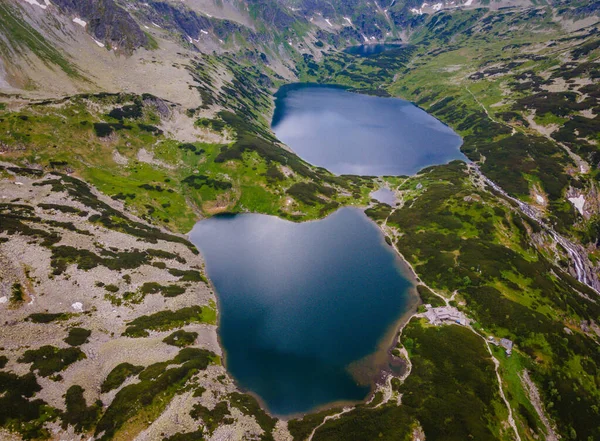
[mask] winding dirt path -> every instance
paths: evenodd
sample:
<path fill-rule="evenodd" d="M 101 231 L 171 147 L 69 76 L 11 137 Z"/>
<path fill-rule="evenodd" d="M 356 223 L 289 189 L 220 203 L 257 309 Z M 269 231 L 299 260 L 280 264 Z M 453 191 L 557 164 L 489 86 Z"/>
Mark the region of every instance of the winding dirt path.
<path fill-rule="evenodd" d="M 349 412 L 355 408 L 353 407 L 346 407 L 348 408 L 344 408 L 341 412 L 331 415 L 326 416 L 321 424 L 314 428 L 310 435 L 307 439 L 306 441 L 312 441 L 312 439 L 316 431 L 328 421 L 333 419 L 337 419 L 338 418 L 345 413 Z"/>
<path fill-rule="evenodd" d="M 502 385 L 502 381 L 501 376 L 499 372 L 500 362 L 494 356 L 489 343 L 485 337 L 480 334 L 470 327 L 469 327 L 475 334 L 479 336 L 485 341 L 486 347 L 495 366 L 495 371 L 497 378 L 499 390 L 501 396 L 507 408 L 508 412 L 508 421 L 515 434 L 515 438 L 517 441 L 521 441 L 519 433 L 513 416 L 512 409 L 504 393 Z"/>
<path fill-rule="evenodd" d="M 502 379 L 499 370 L 500 362 L 494 356 L 488 341 L 484 336 L 480 334 L 470 326 L 467 326 L 471 331 L 484 340 L 485 345 L 495 366 L 495 373 L 497 378 L 500 396 L 502 397 L 508 412 L 508 422 L 514 433 L 514 439 L 517 441 L 522 441 L 520 436 L 513 416 L 512 409 L 504 393 L 502 385 Z M 392 240 L 392 245 L 397 254 L 401 257 L 411 270 L 415 276 L 417 281 L 427 287 L 434 294 L 443 300 L 449 307 L 449 301 L 454 299 L 457 293 L 455 290 L 450 299 L 443 296 L 433 290 L 419 278 L 413 267 L 404 257 L 400 252 L 393 241 L 396 231 L 391 227 L 387 225 L 387 218 L 380 226 L 384 234 Z M 408 365 L 406 374 L 401 379 L 403 382 L 408 376 L 412 369 L 412 364 L 405 348 L 402 348 L 402 353 L 405 357 Z M 406 323 L 410 322 L 411 318 L 422 316 L 416 312 L 408 319 Z M 312 441 L 312 434 L 311 436 L 308 441 Z M 401 334 L 403 328 L 400 331 Z M 322 424 L 326 422 L 324 420 Z"/>

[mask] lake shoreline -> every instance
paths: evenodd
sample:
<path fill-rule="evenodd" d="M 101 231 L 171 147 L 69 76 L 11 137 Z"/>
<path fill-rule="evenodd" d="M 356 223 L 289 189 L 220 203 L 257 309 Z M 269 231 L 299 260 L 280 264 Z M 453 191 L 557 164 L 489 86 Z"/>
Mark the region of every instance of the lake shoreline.
<path fill-rule="evenodd" d="M 392 355 L 394 349 L 401 330 L 414 314 L 420 301 L 416 288 L 416 281 L 413 270 L 397 252 L 394 247 L 385 242 L 385 235 L 381 227 L 363 212 L 367 207 L 344 206 L 322 219 L 310 220 L 302 223 L 321 221 L 343 209 L 349 209 L 357 212 L 376 228 L 379 236 L 380 245 L 391 252 L 395 261 L 394 265 L 399 272 L 410 284 L 401 295 L 405 296 L 405 303 L 402 314 L 389 325 L 387 329 L 378 340 L 375 351 L 347 365 L 347 369 L 357 383 L 368 387 L 369 391 L 363 400 L 338 400 L 319 405 L 306 411 L 291 413 L 282 413 L 272 412 L 267 405 L 266 401 L 257 393 L 242 385 L 228 367 L 228 352 L 222 340 L 221 323 L 222 300 L 219 292 L 207 272 L 208 279 L 217 299 L 218 316 L 217 317 L 218 341 L 222 351 L 222 362 L 236 385 L 240 390 L 254 397 L 269 414 L 278 418 L 286 420 L 294 419 L 325 410 L 357 405 L 368 402 L 377 390 L 385 381 L 393 366 L 398 364 L 401 359 Z M 286 222 L 292 221 L 275 216 L 271 216 Z M 203 257 L 206 262 L 206 256 L 201 252 Z"/>
<path fill-rule="evenodd" d="M 280 142 L 310 165 L 326 169 L 335 175 L 380 176 L 413 175 L 430 166 L 445 164 L 455 160 L 469 161 L 461 149 L 464 141 L 454 130 L 411 102 L 398 97 L 382 97 L 365 94 L 343 85 L 310 83 L 289 83 L 280 87 L 274 94 L 274 108 L 271 120 L 271 128 Z"/>
<path fill-rule="evenodd" d="M 359 211 L 370 223 L 374 224 L 379 235 L 380 245 L 387 249 L 390 247 L 395 263 L 394 265 L 405 281 L 409 283 L 409 286 L 402 288 L 402 292 L 397 293 L 403 296 L 403 300 L 402 313 L 390 323 L 380 337 L 378 337 L 374 351 L 358 359 L 351 361 L 345 368 L 347 372 L 356 383 L 356 387 L 361 386 L 369 390 L 364 399 L 356 400 L 342 400 L 330 401 L 301 412 L 288 412 L 284 410 L 280 412 L 268 410 L 267 401 L 272 400 L 271 404 L 285 409 L 288 395 L 292 400 L 295 395 L 293 391 L 295 387 L 303 387 L 302 381 L 306 381 L 306 378 L 294 385 L 294 380 L 290 381 L 293 386 L 286 387 L 282 389 L 281 385 L 277 386 L 280 391 L 276 393 L 270 392 L 263 399 L 259 388 L 256 392 L 252 390 L 257 386 L 245 387 L 241 385 L 241 380 L 235 377 L 229 367 L 230 361 L 230 350 L 226 350 L 223 337 L 223 316 L 222 311 L 227 308 L 224 306 L 222 297 L 217 289 L 218 283 L 213 282 L 213 277 L 208 274 L 208 264 L 206 272 L 209 277 L 211 286 L 215 292 L 217 298 L 218 318 L 218 340 L 222 350 L 223 365 L 226 367 L 235 383 L 239 389 L 253 396 L 269 414 L 287 420 L 293 419 L 325 410 L 348 406 L 353 406 L 361 403 L 365 403 L 371 400 L 377 390 L 380 390 L 382 385 L 386 384 L 390 374 L 397 374 L 399 369 L 406 369 L 406 362 L 402 358 L 393 356 L 393 351 L 396 347 L 400 335 L 404 327 L 414 315 L 421 300 L 418 294 L 416 287 L 420 282 L 413 268 L 399 252 L 396 247 L 385 242 L 386 237 L 386 232 L 384 227 L 379 225 L 364 213 L 365 206 L 344 205 L 334 212 L 326 216 L 319 219 L 313 219 L 306 221 L 292 221 L 273 214 L 274 218 L 284 221 L 302 224 L 314 221 L 322 221 L 334 215 L 344 208 L 351 208 Z M 419 128 L 422 123 L 422 128 L 425 132 L 425 138 L 433 135 L 433 139 L 427 139 L 427 142 L 435 144 L 434 139 L 448 143 L 446 147 L 442 144 L 442 150 L 433 150 L 420 157 L 420 159 L 414 159 L 413 163 L 401 160 L 393 154 L 389 157 L 383 156 L 373 156 L 380 161 L 384 158 L 387 162 L 383 169 L 380 164 L 384 163 L 374 161 L 372 165 L 382 173 L 373 173 L 368 167 L 364 168 L 365 173 L 352 171 L 348 172 L 339 172 L 333 171 L 334 174 L 349 174 L 373 176 L 388 176 L 407 175 L 412 176 L 418 174 L 420 170 L 433 165 L 438 165 L 458 159 L 468 161 L 461 150 L 462 144 L 462 139 L 452 131 L 449 138 L 448 131 L 451 130 L 447 125 L 434 118 L 418 106 L 408 101 L 399 98 L 395 98 L 396 101 L 388 100 L 384 102 L 395 102 L 399 104 L 384 105 L 380 110 L 385 114 L 387 113 L 387 119 L 376 122 L 389 126 L 392 121 L 398 121 L 398 117 L 402 117 L 415 118 L 414 121 L 409 121 L 410 129 L 406 127 L 400 127 L 400 132 L 412 131 L 412 133 L 420 133 Z M 288 104 L 283 101 L 287 99 L 287 94 L 312 88 L 315 90 L 330 91 L 335 90 L 345 92 L 350 88 L 340 85 L 301 83 L 291 83 L 283 86 L 273 95 L 274 99 L 274 107 L 272 115 L 271 127 L 275 132 L 275 126 L 280 123 L 285 116 L 286 108 Z M 336 387 L 339 391 L 342 383 L 339 382 L 342 377 L 330 377 L 328 373 L 320 380 L 327 384 L 332 384 L 330 389 L 324 388 L 323 393 L 314 395 L 312 399 L 317 402 L 321 399 L 331 394 L 335 395 Z M 409 137 L 403 140 L 395 140 L 392 149 L 402 151 L 401 158 L 404 153 L 410 156 L 412 149 L 416 149 L 415 152 L 422 153 L 419 149 L 418 142 L 423 142 L 421 138 L 414 138 L 415 145 L 410 144 L 413 139 Z M 286 142 L 281 144 L 300 156 L 303 160 L 318 167 L 319 162 L 307 158 L 305 154 L 300 154 L 291 142 Z M 371 99 L 376 100 L 383 99 L 378 97 L 372 97 L 359 93 L 350 91 L 353 96 L 366 97 L 367 103 L 379 106 L 380 101 L 370 101 Z M 255 356 L 251 356 L 236 354 L 238 364 L 243 360 L 254 360 L 258 357 L 261 357 L 262 349 L 257 351 Z M 395 170 L 391 171 L 387 170 L 387 164 L 400 164 L 401 167 L 409 167 L 410 171 L 407 172 Z M 449 148 L 454 141 L 451 140 L 452 135 L 458 138 L 458 143 L 455 149 L 456 153 L 444 153 L 444 148 Z M 382 326 L 370 328 L 370 333 L 363 333 L 365 339 L 373 339 L 373 334 L 377 335 L 378 331 Z M 294 368 L 300 372 L 304 369 L 309 369 L 309 366 L 303 367 L 307 360 L 301 358 L 302 362 Z M 317 369 L 315 373 L 324 366 L 323 363 L 330 363 L 324 359 L 319 361 L 314 365 Z M 347 308 L 353 308 L 353 302 L 346 303 L 343 299 L 339 301 L 338 306 L 343 305 Z M 354 352 L 343 352 L 347 350 L 342 345 L 339 350 L 340 355 L 344 353 L 351 357 Z M 307 329 L 306 339 L 316 339 L 314 333 Z M 313 104 L 303 111 L 309 111 L 317 104 L 316 109 L 320 109 L 319 105 L 321 101 L 311 103 Z M 318 384 L 313 382 L 307 391 L 304 395 L 304 399 L 314 392 L 310 392 L 311 388 Z M 331 342 L 326 339 L 322 347 L 323 349 L 328 348 Z M 282 370 L 289 376 L 295 369 L 289 370 L 286 368 Z M 347 158 L 350 164 L 360 158 L 358 157 Z M 255 374 L 260 371 L 259 365 L 251 365 L 254 366 L 246 369 L 259 369 Z M 292 311 L 292 316 L 287 317 L 286 320 L 293 320 L 296 313 Z M 339 360 L 342 366 L 347 359 L 342 356 Z M 378 303 L 373 303 L 373 312 L 379 308 Z M 341 332 L 341 338 L 347 338 L 350 334 Z M 333 318 L 331 326 L 337 326 L 337 319 Z M 330 357 L 337 357 L 335 349 L 330 353 Z M 366 294 L 370 294 L 372 287 L 362 291 Z M 325 304 L 315 303 L 316 308 L 324 307 Z M 364 150 L 364 145 L 373 145 L 362 143 L 357 147 Z M 243 341 L 248 341 L 249 345 L 252 340 L 236 340 L 238 345 Z M 303 395 L 299 394 L 297 403 L 301 403 Z M 358 326 L 369 326 L 369 320 Z M 201 252 L 206 261 L 208 261 L 207 253 Z M 370 120 L 358 120 L 364 123 L 371 124 Z M 355 296 L 355 300 L 362 301 L 362 296 Z M 341 103 L 345 103 L 350 98 L 343 98 Z M 235 297 L 229 299 L 230 302 L 236 302 Z M 383 325 L 389 321 L 386 317 L 385 322 L 379 322 Z M 331 169 L 327 163 L 322 166 Z M 381 280 L 388 280 L 385 275 Z M 456 158 L 451 155 L 458 155 L 461 157 Z M 276 364 L 268 368 L 276 368 Z M 370 137 L 370 131 L 365 135 Z M 385 297 L 381 297 L 378 301 L 385 299 Z M 231 315 L 229 320 L 235 316 L 235 314 Z M 391 114 L 393 116 L 392 120 L 389 120 Z M 403 143 L 410 143 L 405 147 Z M 297 355 L 303 357 L 302 352 Z M 293 403 L 287 407 L 294 407 Z M 294 373 L 287 381 L 293 378 Z M 353 392 L 348 395 L 353 395 L 357 392 Z M 377 319 L 371 323 L 376 324 Z M 252 320 L 252 315 L 247 316 Z M 318 251 L 315 255 L 321 255 Z M 239 323 L 245 323 L 244 319 Z M 266 359 L 264 363 L 270 363 Z M 248 378 L 244 381 L 248 384 Z M 302 403 L 296 406 L 302 407 Z M 244 214 L 242 213 L 230 213 L 233 214 Z M 247 244 L 252 248 L 254 245 Z M 414 124 L 420 126 L 415 128 Z M 190 238 L 191 232 L 187 234 Z M 360 125 L 359 130 L 363 130 Z M 229 308 L 233 307 L 230 303 Z M 228 337 L 231 341 L 232 336 Z M 248 373 L 243 374 L 247 377 Z M 282 361 L 276 361 L 277 364 Z M 279 137 L 279 133 L 275 134 Z M 376 117 L 379 119 L 380 115 Z M 406 152 L 403 151 L 407 148 Z M 237 369 L 239 371 L 239 365 Z"/>

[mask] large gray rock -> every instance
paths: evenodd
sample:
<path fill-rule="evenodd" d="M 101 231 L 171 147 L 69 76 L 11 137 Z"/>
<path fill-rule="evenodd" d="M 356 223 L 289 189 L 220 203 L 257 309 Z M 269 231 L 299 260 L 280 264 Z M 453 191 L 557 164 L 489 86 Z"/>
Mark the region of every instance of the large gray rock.
<path fill-rule="evenodd" d="M 98 40 L 112 47 L 116 47 L 121 50 L 128 52 L 148 44 L 148 38 L 137 23 L 127 11 L 119 6 L 112 0 L 53 0 L 53 4 L 57 5 L 63 12 L 70 14 L 76 15 L 84 20 L 88 23 L 88 31 Z"/>

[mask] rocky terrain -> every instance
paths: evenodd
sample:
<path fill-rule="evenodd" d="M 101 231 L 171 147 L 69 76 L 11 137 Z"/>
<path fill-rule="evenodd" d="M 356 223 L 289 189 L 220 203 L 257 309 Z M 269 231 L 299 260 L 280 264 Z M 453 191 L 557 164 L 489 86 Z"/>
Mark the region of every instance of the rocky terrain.
<path fill-rule="evenodd" d="M 37 170 L 14 167 L 5 163 L 1 167 L 0 278 L 0 307 L 3 321 L 0 383 L 2 407 L 0 437 L 11 440 L 17 433 L 25 438 L 88 439 L 95 429 L 97 439 L 155 439 L 197 429 L 199 415 L 218 404 L 226 425 L 216 431 L 235 434 L 237 438 L 259 435 L 264 432 L 255 415 L 256 400 L 239 392 L 223 367 L 216 331 L 217 315 L 214 293 L 204 274 L 202 258 L 184 237 L 167 233 L 123 212 L 121 204 L 99 194 L 77 178 L 60 174 L 43 174 Z"/>

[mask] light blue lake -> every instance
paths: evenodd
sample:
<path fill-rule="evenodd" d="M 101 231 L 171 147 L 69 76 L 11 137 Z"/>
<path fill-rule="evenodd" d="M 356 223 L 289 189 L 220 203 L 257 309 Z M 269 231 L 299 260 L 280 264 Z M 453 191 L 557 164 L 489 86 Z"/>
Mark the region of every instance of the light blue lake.
<path fill-rule="evenodd" d="M 350 174 L 376 176 L 412 175 L 427 166 L 447 163 L 456 159 L 468 160 L 459 150 L 463 140 L 453 130 L 410 102 L 396 98 L 385 98 L 356 94 L 339 87 L 323 86 L 307 84 L 294 84 L 280 88 L 276 95 L 276 107 L 272 123 L 272 127 L 277 137 L 309 163 L 326 168 L 336 174 Z"/>
<path fill-rule="evenodd" d="M 348 47 L 343 52 L 353 55 L 357 55 L 363 57 L 371 57 L 390 50 L 401 48 L 403 46 L 400 44 L 377 43 L 375 44 L 366 44 Z"/>

